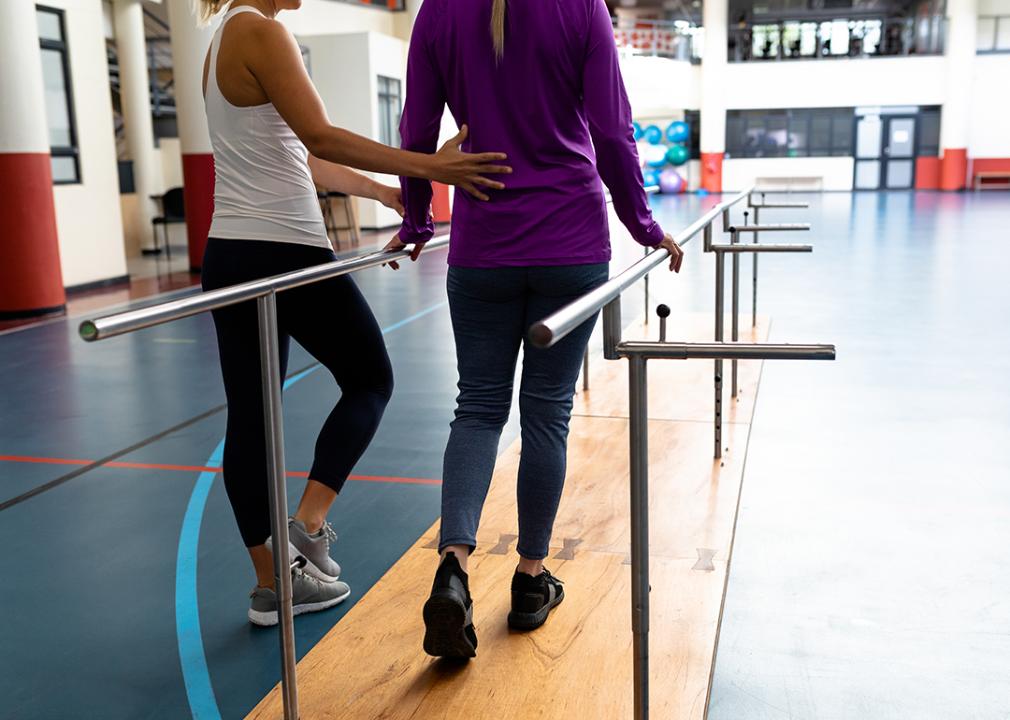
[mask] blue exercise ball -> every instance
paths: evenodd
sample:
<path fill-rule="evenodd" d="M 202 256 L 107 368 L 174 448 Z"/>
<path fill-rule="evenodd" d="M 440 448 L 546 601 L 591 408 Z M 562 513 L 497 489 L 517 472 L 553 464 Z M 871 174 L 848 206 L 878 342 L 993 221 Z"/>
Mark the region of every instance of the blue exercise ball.
<path fill-rule="evenodd" d="M 674 121 L 666 128 L 666 139 L 672 143 L 682 143 L 687 141 L 690 136 L 690 129 L 688 123 L 681 121 Z"/>
<path fill-rule="evenodd" d="M 648 145 L 644 146 L 643 158 L 646 165 L 651 168 L 662 168 L 667 162 L 667 155 L 668 149 L 665 145 Z"/>
<path fill-rule="evenodd" d="M 653 145 L 659 144 L 663 138 L 663 134 L 659 127 L 655 125 L 650 125 L 644 129 L 644 137 L 647 142 Z"/>
<path fill-rule="evenodd" d="M 660 174 L 655 170 L 646 170 L 643 175 L 643 179 L 645 187 L 654 186 L 658 186 L 660 181 Z"/>
<path fill-rule="evenodd" d="M 634 140 L 637 141 L 641 139 L 643 134 L 643 129 L 640 123 L 636 121 L 632 124 L 634 136 Z"/>

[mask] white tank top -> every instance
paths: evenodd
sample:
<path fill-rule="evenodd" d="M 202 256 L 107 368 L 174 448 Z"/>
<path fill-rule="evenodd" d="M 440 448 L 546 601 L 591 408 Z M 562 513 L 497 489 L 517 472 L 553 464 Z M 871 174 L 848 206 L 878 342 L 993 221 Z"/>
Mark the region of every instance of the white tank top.
<path fill-rule="evenodd" d="M 209 234 L 212 238 L 263 240 L 311 245 L 331 249 L 321 212 L 316 189 L 308 165 L 308 151 L 271 103 L 247 107 L 234 106 L 223 97 L 217 82 L 217 56 L 224 27 L 231 18 L 242 12 L 262 13 L 250 6 L 241 6 L 228 11 L 212 39 L 205 102 L 216 173 L 214 212 Z"/>

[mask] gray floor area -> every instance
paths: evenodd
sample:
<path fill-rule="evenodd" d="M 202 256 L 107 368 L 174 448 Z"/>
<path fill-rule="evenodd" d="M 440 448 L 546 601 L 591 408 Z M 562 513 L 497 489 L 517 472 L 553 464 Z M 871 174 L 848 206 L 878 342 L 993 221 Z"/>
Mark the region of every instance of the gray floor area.
<path fill-rule="evenodd" d="M 970 718 L 1005 720 L 1010 716 L 1010 340 L 1005 312 L 1010 308 L 1010 197 L 1004 194 L 891 193 L 811 195 L 814 255 L 762 262 L 761 304 L 773 317 L 773 341 L 829 341 L 838 345 L 837 363 L 766 363 L 752 434 L 709 717 L 713 720 L 817 719 L 944 720 Z M 797 211 L 769 211 L 763 221 L 801 220 Z"/>

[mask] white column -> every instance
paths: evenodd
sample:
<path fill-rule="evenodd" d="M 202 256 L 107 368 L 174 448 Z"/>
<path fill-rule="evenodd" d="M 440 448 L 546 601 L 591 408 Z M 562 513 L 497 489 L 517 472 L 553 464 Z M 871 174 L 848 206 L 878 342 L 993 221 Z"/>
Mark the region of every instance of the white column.
<path fill-rule="evenodd" d="M 113 20 L 119 68 L 121 104 L 128 150 L 133 163 L 133 172 L 136 195 L 134 216 L 126 219 L 126 231 L 139 238 L 141 250 L 153 250 L 155 246 L 150 221 L 155 214 L 156 207 L 150 196 L 160 190 L 160 184 L 156 180 L 158 169 L 154 152 L 154 140 L 148 66 L 142 5 L 140 0 L 113 0 Z"/>
<path fill-rule="evenodd" d="M 65 299 L 59 254 L 42 65 L 35 5 L 31 0 L 0 0 L 0 317 L 32 316 L 62 309 Z"/>
<path fill-rule="evenodd" d="M 181 150 L 189 257 L 192 270 L 200 268 L 213 211 L 214 173 L 212 150 L 208 129 L 203 91 L 203 69 L 213 34 L 213 25 L 199 27 L 189 0 L 166 0 L 170 29 L 175 99 Z"/>
<path fill-rule="evenodd" d="M 947 0 L 946 69 L 945 99 L 941 114 L 941 144 L 942 152 L 941 175 L 941 188 L 945 190 L 957 190 L 964 186 L 967 170 L 967 151 L 970 114 L 973 67 L 976 53 L 977 29 L 977 0 Z"/>
<path fill-rule="evenodd" d="M 721 192 L 722 161 L 725 147 L 726 108 L 725 87 L 728 35 L 728 0 L 704 0 L 703 7 L 704 47 L 701 68 L 702 81 L 700 119 L 701 124 L 700 147 L 702 158 L 702 187 L 713 192 Z"/>

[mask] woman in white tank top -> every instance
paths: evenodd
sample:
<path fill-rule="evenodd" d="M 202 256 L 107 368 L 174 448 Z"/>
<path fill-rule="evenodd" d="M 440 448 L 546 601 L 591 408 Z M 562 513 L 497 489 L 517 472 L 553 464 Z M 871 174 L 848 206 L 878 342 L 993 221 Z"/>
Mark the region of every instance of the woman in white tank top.
<path fill-rule="evenodd" d="M 467 127 L 436 153 L 429 154 L 397 150 L 333 126 L 305 69 L 295 37 L 273 18 L 280 10 L 300 8 L 301 0 L 236 0 L 222 19 L 207 56 L 204 73 L 205 100 L 216 169 L 215 208 L 203 264 L 203 288 L 214 289 L 334 260 L 317 200 L 316 185 L 380 201 L 402 213 L 399 188 L 383 186 L 349 168 L 430 179 L 459 186 L 479 199 L 486 199 L 480 188 L 500 188 L 504 185 L 485 176 L 510 172 L 501 153 L 466 154 L 459 149 L 467 134 Z M 289 527 L 294 551 L 308 560 L 305 570 L 294 573 L 295 614 L 328 608 L 348 597 L 349 587 L 338 580 L 340 568 L 329 556 L 329 543 L 336 535 L 325 519 L 330 506 L 374 434 L 392 391 L 392 372 L 380 329 L 354 281 L 345 276 L 283 293 L 277 298 L 283 371 L 286 367 L 289 338 L 293 337 L 335 376 L 342 395 L 322 428 L 305 492 Z M 213 312 L 229 409 L 223 463 L 225 487 L 258 578 L 248 618 L 258 625 L 278 622 L 270 539 L 269 512 L 255 307 L 248 303 Z M 221 0 L 198 0 L 206 21 L 230 3 Z"/>

